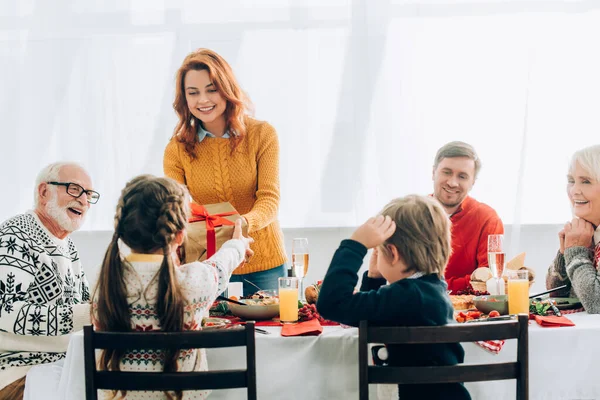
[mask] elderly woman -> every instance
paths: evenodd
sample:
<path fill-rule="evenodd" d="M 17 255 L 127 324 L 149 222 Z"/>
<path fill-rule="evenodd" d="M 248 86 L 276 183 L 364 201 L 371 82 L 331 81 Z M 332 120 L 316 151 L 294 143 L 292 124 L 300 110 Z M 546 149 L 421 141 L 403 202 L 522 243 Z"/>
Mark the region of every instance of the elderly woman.
<path fill-rule="evenodd" d="M 571 203 L 574 217 L 572 221 L 565 224 L 564 229 L 559 232 L 560 249 L 553 263 L 548 270 L 546 285 L 548 289 L 567 284 L 567 289 L 555 292 L 554 296 L 571 296 L 579 298 L 588 313 L 600 313 L 600 274 L 597 269 L 600 256 L 600 144 L 577 151 L 572 157 L 569 169 L 567 189 L 569 199 Z"/>

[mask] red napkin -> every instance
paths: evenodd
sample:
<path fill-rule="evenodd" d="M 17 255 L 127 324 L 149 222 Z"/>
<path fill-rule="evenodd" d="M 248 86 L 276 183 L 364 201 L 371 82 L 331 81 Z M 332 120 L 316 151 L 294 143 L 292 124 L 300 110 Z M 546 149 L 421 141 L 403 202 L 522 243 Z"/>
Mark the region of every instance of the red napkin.
<path fill-rule="evenodd" d="M 544 327 L 549 327 L 572 326 L 576 326 L 573 322 L 567 318 L 563 316 L 559 317 L 553 315 L 549 316 L 545 316 L 535 315 L 535 319 L 538 324 Z"/>
<path fill-rule="evenodd" d="M 503 340 L 490 340 L 486 341 L 479 341 L 474 343 L 476 344 L 485 350 L 489 352 L 494 354 L 498 354 L 502 349 L 504 345 L 505 341 Z"/>
<path fill-rule="evenodd" d="M 292 324 L 284 324 L 281 331 L 281 336 L 316 336 L 322 333 L 323 329 L 317 318 L 306 321 Z"/>

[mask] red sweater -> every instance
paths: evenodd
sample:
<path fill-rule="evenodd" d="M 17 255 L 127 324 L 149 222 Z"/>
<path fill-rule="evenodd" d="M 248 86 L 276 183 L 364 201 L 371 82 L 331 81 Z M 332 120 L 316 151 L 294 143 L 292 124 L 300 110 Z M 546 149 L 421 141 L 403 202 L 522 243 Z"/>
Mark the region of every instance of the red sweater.
<path fill-rule="evenodd" d="M 466 289 L 470 284 L 470 276 L 477 267 L 488 267 L 487 252 L 487 239 L 489 234 L 504 234 L 504 228 L 501 220 L 494 209 L 467 196 L 458 209 L 450 218 L 452 225 L 452 253 L 445 270 L 445 276 L 449 290 L 455 292 Z"/>

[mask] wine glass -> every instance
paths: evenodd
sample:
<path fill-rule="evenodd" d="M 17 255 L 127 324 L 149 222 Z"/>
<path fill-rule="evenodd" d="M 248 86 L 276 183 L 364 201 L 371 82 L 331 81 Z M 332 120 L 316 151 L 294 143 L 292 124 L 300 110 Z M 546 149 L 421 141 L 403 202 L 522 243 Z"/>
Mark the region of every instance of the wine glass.
<path fill-rule="evenodd" d="M 309 253 L 308 242 L 307 238 L 294 238 L 292 242 L 292 275 L 300 279 L 300 296 L 303 301 L 304 299 L 303 279 L 306 275 L 308 271 L 309 259 Z"/>
<path fill-rule="evenodd" d="M 503 275 L 505 260 L 505 255 L 503 245 L 503 234 L 494 234 L 492 235 L 488 235 L 488 265 L 492 273 L 496 288 L 496 294 L 500 295 L 504 294 Z"/>
<path fill-rule="evenodd" d="M 505 254 L 503 246 L 503 234 L 494 234 L 492 235 L 488 235 L 488 265 L 491 270 L 494 277 L 502 277 L 505 263 Z"/>

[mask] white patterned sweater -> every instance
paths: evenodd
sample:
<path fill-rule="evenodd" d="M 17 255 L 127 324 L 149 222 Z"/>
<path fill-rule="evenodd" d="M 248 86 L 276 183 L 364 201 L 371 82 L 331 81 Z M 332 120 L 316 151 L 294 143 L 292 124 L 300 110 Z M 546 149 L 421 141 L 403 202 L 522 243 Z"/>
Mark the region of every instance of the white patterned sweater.
<path fill-rule="evenodd" d="M 76 247 L 70 237 L 62 240 L 52 235 L 45 227 L 34 212 L 30 211 L 7 220 L 0 227 L 0 389 L 25 375 L 30 366 L 53 362 L 63 358 L 68 344 L 69 333 L 80 329 L 90 321 L 89 312 L 89 286 L 80 262 Z"/>
<path fill-rule="evenodd" d="M 177 279 L 185 299 L 184 322 L 186 330 L 199 330 L 203 316 L 217 298 L 226 288 L 233 270 L 243 262 L 245 254 L 245 246 L 241 240 L 235 239 L 226 242 L 214 256 L 203 262 L 195 262 L 177 267 Z M 162 255 L 132 253 L 125 258 L 125 279 L 128 292 L 132 328 L 137 331 L 160 331 L 160 324 L 155 309 L 158 287 L 155 277 L 160 268 L 163 259 Z M 120 365 L 121 371 L 163 371 L 161 358 L 162 351 L 144 350 L 125 354 Z M 178 371 L 204 371 L 208 369 L 204 350 L 181 350 L 178 362 Z M 126 399 L 166 399 L 164 392 L 127 391 Z M 205 399 L 211 391 L 186 391 L 183 399 Z M 99 391 L 100 398 L 112 398 L 111 391 Z M 97 297 L 95 297 L 93 307 L 95 317 Z"/>

